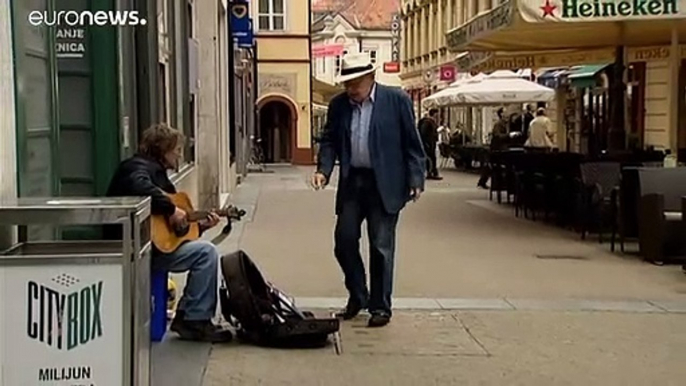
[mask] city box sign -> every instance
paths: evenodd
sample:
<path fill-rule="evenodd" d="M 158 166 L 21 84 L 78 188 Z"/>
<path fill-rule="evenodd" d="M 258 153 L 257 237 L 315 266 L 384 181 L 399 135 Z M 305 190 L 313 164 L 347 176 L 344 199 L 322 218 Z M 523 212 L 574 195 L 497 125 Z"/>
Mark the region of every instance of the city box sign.
<path fill-rule="evenodd" d="M 549 22 L 553 21 L 564 22 L 612 21 L 630 19 L 636 20 L 647 19 L 670 19 L 682 17 L 686 17 L 684 0 L 519 0 L 519 9 L 523 19 L 527 22 Z"/>
<path fill-rule="evenodd" d="M 3 371 L 0 375 L 0 385 L 73 386 L 78 385 L 121 386 L 123 367 L 122 282 L 121 265 L 74 265 L 70 266 L 38 266 L 26 267 L 6 266 L 0 268 L 0 313 L 3 319 L 0 323 L 0 367 Z"/>

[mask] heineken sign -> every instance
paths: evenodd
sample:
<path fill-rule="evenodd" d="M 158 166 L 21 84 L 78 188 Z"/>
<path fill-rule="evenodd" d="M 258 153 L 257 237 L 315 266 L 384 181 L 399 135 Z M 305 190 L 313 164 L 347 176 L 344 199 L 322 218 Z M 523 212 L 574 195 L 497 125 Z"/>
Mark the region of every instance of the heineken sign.
<path fill-rule="evenodd" d="M 520 5 L 521 12 L 524 19 L 530 22 L 541 21 L 583 21 L 606 20 L 676 18 L 684 11 L 680 0 L 544 0 L 541 4 L 541 0 L 521 0 Z"/>
<path fill-rule="evenodd" d="M 65 386 L 121 386 L 125 384 L 123 307 L 131 305 L 131 301 L 125 302 L 123 290 L 123 270 L 121 264 L 76 264 L 70 265 L 54 264 L 21 266 L 0 264 L 0 369 L 0 385 Z"/>
<path fill-rule="evenodd" d="M 605 18 L 616 17 L 647 16 L 665 16 L 678 14 L 678 4 L 676 0 L 635 0 L 613 1 L 600 1 L 596 0 L 592 2 L 581 0 L 563 0 L 563 4 L 561 17 L 566 18 L 582 18 L 601 17 Z"/>
<path fill-rule="evenodd" d="M 61 274 L 51 280 L 51 285 L 29 281 L 27 285 L 27 325 L 27 335 L 30 339 L 38 341 L 58 350 L 73 350 L 90 342 L 102 337 L 103 331 L 101 318 L 103 282 L 99 281 L 85 286 L 79 289 L 72 289 L 81 283 L 78 278 L 65 274 Z"/>

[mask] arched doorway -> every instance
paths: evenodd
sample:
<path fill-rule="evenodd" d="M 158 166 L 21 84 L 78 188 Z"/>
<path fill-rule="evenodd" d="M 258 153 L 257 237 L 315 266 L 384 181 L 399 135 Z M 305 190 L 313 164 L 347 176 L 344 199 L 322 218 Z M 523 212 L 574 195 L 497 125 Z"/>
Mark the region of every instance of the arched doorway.
<path fill-rule="evenodd" d="M 259 109 L 259 136 L 262 140 L 261 142 L 262 150 L 266 163 L 291 163 L 293 158 L 293 150 L 297 125 L 297 113 L 292 103 L 283 97 L 275 96 L 265 97 L 258 105 Z"/>

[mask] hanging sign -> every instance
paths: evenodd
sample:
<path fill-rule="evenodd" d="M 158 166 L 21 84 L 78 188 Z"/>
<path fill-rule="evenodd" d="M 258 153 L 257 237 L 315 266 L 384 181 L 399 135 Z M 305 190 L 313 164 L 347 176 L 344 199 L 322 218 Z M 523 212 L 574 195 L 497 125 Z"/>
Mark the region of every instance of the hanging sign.
<path fill-rule="evenodd" d="M 237 42 L 240 47 L 253 47 L 253 40 L 252 21 L 249 15 L 249 6 L 248 2 L 242 1 L 238 1 L 230 3 L 230 27 L 232 36 Z"/>
<path fill-rule="evenodd" d="M 442 66 L 441 66 L 440 70 L 439 79 L 442 81 L 454 82 L 456 75 L 456 70 L 454 66 L 446 65 Z"/>
<path fill-rule="evenodd" d="M 396 13 L 393 16 L 391 26 L 391 49 L 392 47 L 391 54 L 391 62 L 400 62 L 400 38 L 401 22 L 400 15 Z"/>

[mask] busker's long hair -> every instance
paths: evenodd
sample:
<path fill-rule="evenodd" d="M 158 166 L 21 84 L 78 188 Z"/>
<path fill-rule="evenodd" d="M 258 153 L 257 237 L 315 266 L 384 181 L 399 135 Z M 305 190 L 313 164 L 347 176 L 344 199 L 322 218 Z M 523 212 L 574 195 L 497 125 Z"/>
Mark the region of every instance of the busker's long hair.
<path fill-rule="evenodd" d="M 172 150 L 180 143 L 184 142 L 184 136 L 180 131 L 171 127 L 163 123 L 155 124 L 145 130 L 141 137 L 138 150 L 139 154 L 149 157 L 156 160 L 163 160 L 165 154 Z"/>

